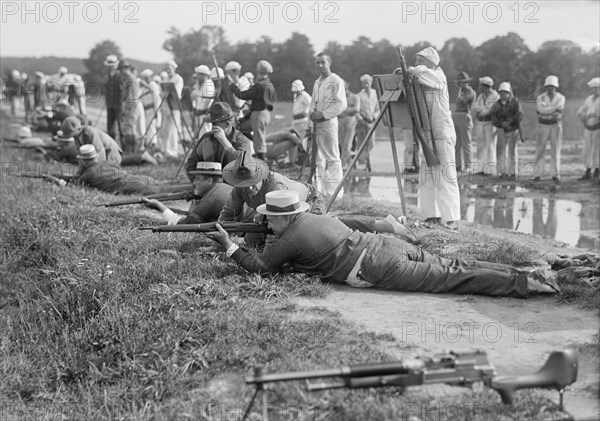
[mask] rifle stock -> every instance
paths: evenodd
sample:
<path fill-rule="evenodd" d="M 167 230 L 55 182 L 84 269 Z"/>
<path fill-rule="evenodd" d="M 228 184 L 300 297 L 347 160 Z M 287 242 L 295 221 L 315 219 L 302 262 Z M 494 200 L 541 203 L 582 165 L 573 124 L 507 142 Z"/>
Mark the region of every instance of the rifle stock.
<path fill-rule="evenodd" d="M 163 194 L 165 193 L 149 195 L 143 197 L 149 199 L 154 199 L 165 202 L 165 201 L 184 200 L 188 201 L 198 199 L 202 197 L 195 195 L 193 190 L 188 191 L 173 193 Z M 140 196 L 139 198 L 129 199 L 125 199 L 97 205 L 99 207 L 103 206 L 106 207 L 114 207 L 133 204 L 143 204 L 144 202 Z"/>
<path fill-rule="evenodd" d="M 247 384 L 253 384 L 260 389 L 264 383 L 337 377 L 341 379 L 328 382 L 307 382 L 307 390 L 314 391 L 341 388 L 359 388 L 393 386 L 404 388 L 409 386 L 442 383 L 461 386 L 468 386 L 476 382 L 481 382 L 499 393 L 503 403 L 512 405 L 514 401 L 514 391 L 526 388 L 547 388 L 559 390 L 562 410 L 562 394 L 565 388 L 576 381 L 578 365 L 577 352 L 573 349 L 553 352 L 539 371 L 533 374 L 513 377 L 496 377 L 495 367 L 489 363 L 485 352 L 478 350 L 451 351 L 428 358 L 420 358 L 398 362 L 367 364 L 330 369 L 300 372 L 263 374 L 261 368 L 255 368 L 254 375 L 246 377 Z"/>
<path fill-rule="evenodd" d="M 406 66 L 406 62 L 401 47 L 398 47 L 401 68 L 403 79 L 403 83 L 409 114 L 414 128 L 414 132 L 421 147 L 428 167 L 434 166 L 440 164 L 440 162 L 429 143 L 423 130 L 423 124 L 421 119 L 414 89 L 409 79 L 409 74 Z"/>
<path fill-rule="evenodd" d="M 209 222 L 211 223 L 192 224 L 164 225 L 145 227 L 140 227 L 139 230 L 150 230 L 154 233 L 161 232 L 199 232 L 197 233 L 213 232 L 217 231 L 216 226 L 217 222 Z M 260 233 L 271 234 L 272 232 L 266 223 L 249 223 L 227 222 L 218 223 L 227 233 Z"/>

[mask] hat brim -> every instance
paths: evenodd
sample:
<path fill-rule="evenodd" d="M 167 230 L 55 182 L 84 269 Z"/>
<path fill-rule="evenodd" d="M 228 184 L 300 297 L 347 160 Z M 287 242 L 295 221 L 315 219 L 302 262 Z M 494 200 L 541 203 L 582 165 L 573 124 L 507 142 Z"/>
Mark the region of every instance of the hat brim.
<path fill-rule="evenodd" d="M 111 67 L 117 67 L 118 65 L 118 61 L 116 62 L 109 62 L 105 61 L 103 62 L 104 66 Z"/>
<path fill-rule="evenodd" d="M 192 170 L 194 171 L 189 171 L 189 174 L 192 175 L 206 175 L 221 176 L 223 175 L 221 171 L 217 171 L 201 170 Z"/>
<path fill-rule="evenodd" d="M 458 79 L 454 81 L 456 82 L 468 82 L 472 80 L 472 78 L 468 78 L 466 79 Z"/>
<path fill-rule="evenodd" d="M 253 186 L 259 182 L 264 180 L 268 177 L 269 171 L 269 167 L 267 163 L 259 159 L 254 159 L 257 164 L 257 168 L 256 172 L 254 176 L 248 179 L 241 180 L 237 168 L 233 169 L 235 166 L 235 161 L 225 167 L 222 172 L 223 180 L 228 184 L 234 187 L 242 188 L 247 187 Z M 231 165 L 230 169 L 228 167 Z"/>
<path fill-rule="evenodd" d="M 270 211 L 266 209 L 266 204 L 259 205 L 256 210 L 259 213 L 264 215 L 279 216 L 290 215 L 305 212 L 311 207 L 307 202 L 299 201 L 299 207 L 293 211 L 281 212 L 276 212 Z"/>
<path fill-rule="evenodd" d="M 76 157 L 77 159 L 90 160 L 98 157 L 98 154 L 97 154 L 90 156 L 83 156 L 78 154 Z"/>
<path fill-rule="evenodd" d="M 68 137 L 62 137 L 55 135 L 51 138 L 53 138 L 53 140 L 58 141 L 70 142 L 74 142 L 74 138 L 72 136 Z"/>
<path fill-rule="evenodd" d="M 216 123 L 229 120 L 235 117 L 235 114 L 232 112 L 228 114 L 217 119 L 211 119 L 211 123 Z"/>

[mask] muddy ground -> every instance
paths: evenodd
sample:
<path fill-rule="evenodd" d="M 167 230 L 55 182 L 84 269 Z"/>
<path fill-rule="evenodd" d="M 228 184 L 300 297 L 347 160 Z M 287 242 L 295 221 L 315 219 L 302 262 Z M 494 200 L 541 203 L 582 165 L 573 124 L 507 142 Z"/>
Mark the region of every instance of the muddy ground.
<path fill-rule="evenodd" d="M 600 326 L 598 313 L 543 298 L 518 299 L 358 290 L 336 285 L 326 299 L 298 299 L 301 306 L 322 307 L 339 311 L 343 316 L 374 332 L 393 335 L 388 351 L 399 358 L 407 356 L 406 347 L 411 349 L 410 356 L 461 348 L 485 349 L 491 362 L 501 375 L 516 375 L 534 372 L 541 367 L 551 351 L 595 342 Z M 581 162 L 581 142 L 572 141 L 563 146 L 562 183 L 557 186 L 552 181 L 533 182 L 531 173 L 525 174 L 516 182 L 500 182 L 494 177 L 466 174 L 460 176 L 463 218 L 458 229 L 465 234 L 471 231 L 483 232 L 496 238 L 507 239 L 538 249 L 542 254 L 575 255 L 587 252 L 597 253 L 600 224 L 598 217 L 600 190 L 598 181 L 577 181 L 583 170 Z M 598 400 L 599 386 L 598 355 L 579 353 L 579 379 L 565 397 L 566 409 L 579 420 L 598 419 L 600 413 Z M 369 180 L 357 178 L 357 197 L 370 197 L 383 203 L 400 203 L 395 179 L 384 176 L 394 171 L 389 142 L 378 141 L 371 160 L 378 163 L 376 170 L 383 176 Z M 406 177 L 405 188 L 409 221 L 417 221 L 417 175 L 410 175 Z M 522 163 L 533 158 L 534 144 L 519 145 Z M 538 206 L 524 211 L 518 206 L 535 201 Z M 547 229 L 537 230 L 533 226 L 540 217 Z M 551 203 L 567 205 L 553 212 L 549 208 Z M 397 142 L 400 156 L 403 150 L 403 142 Z M 557 401 L 559 393 L 547 392 Z M 418 232 L 424 233 L 426 228 L 418 228 Z M 502 208 L 498 213 L 497 201 Z"/>

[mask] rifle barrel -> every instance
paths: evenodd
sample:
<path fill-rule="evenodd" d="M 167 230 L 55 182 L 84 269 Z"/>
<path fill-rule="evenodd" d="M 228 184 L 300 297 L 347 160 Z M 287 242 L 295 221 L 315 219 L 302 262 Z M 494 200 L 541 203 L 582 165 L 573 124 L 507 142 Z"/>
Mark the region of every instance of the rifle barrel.
<path fill-rule="evenodd" d="M 209 222 L 211 223 L 191 224 L 163 225 L 150 227 L 143 227 L 139 229 L 153 230 L 151 232 L 196 232 L 201 233 L 217 231 L 216 222 Z M 226 222 L 220 224 L 225 231 L 231 233 L 264 233 L 268 234 L 272 232 L 266 224 Z"/>
<path fill-rule="evenodd" d="M 189 191 L 186 191 L 174 193 L 169 193 L 167 194 L 163 193 L 144 196 L 145 198 L 150 199 L 155 199 L 161 201 L 186 200 L 200 199 L 201 197 L 195 195 L 193 190 Z M 100 206 L 109 207 L 113 207 L 134 204 L 140 204 L 144 203 L 141 197 L 131 199 L 126 199 L 115 201 L 108 203 L 97 205 Z"/>

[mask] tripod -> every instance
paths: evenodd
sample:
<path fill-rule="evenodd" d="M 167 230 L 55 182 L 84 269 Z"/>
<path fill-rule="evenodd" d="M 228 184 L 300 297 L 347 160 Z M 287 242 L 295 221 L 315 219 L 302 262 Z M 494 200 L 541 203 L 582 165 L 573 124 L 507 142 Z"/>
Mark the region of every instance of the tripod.
<path fill-rule="evenodd" d="M 393 128 L 395 126 L 401 126 L 401 122 L 406 114 L 402 109 L 402 105 L 400 101 L 403 91 L 402 77 L 398 75 L 376 75 L 374 78 L 374 85 L 380 101 L 383 105 L 381 111 L 357 150 L 353 159 L 342 179 L 336 188 L 327 206 L 326 212 L 328 212 L 332 206 L 343 185 L 352 173 L 361 154 L 366 147 L 369 140 L 374 134 L 377 127 L 382 120 L 384 120 L 384 124 L 388 126 L 396 177 L 401 204 L 403 216 L 406 217 L 406 207 L 400 167 L 398 161 L 397 150 Z M 396 109 L 392 113 L 392 108 Z"/>
<path fill-rule="evenodd" d="M 149 131 L 151 126 L 156 119 L 159 112 L 161 112 L 165 102 L 169 108 L 171 118 L 173 119 L 177 132 L 178 140 L 187 155 L 188 148 L 184 137 L 185 131 L 193 141 L 193 136 L 191 131 L 187 124 L 185 118 L 181 115 L 181 122 L 182 128 L 178 125 L 175 119 L 173 102 L 176 108 L 181 112 L 183 110 L 183 106 L 173 83 L 163 82 L 161 86 L 166 95 L 164 95 L 152 118 L 148 124 L 143 137 L 145 139 Z"/>

